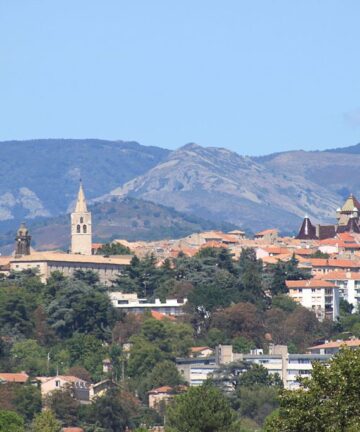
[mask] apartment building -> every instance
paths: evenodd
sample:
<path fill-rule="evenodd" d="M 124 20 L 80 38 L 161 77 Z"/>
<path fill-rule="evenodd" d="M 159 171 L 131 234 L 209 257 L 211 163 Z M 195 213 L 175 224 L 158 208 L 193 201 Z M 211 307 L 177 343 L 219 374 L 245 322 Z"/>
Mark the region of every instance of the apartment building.
<path fill-rule="evenodd" d="M 265 368 L 272 374 L 278 374 L 282 380 L 285 388 L 290 389 L 295 389 L 299 387 L 298 377 L 311 377 L 312 365 L 313 361 L 328 361 L 332 355 L 318 353 L 300 354 L 289 354 L 287 346 L 275 345 L 271 345 L 269 349 L 269 354 L 264 354 L 262 350 L 254 350 L 248 354 L 244 354 L 234 353 L 232 345 L 219 345 L 216 349 L 215 357 L 201 358 L 193 359 L 189 358 L 183 359 L 177 359 L 176 363 L 179 371 L 187 383 L 191 386 L 201 385 L 208 378 L 218 369 L 223 365 L 238 362 L 244 362 L 261 365 Z"/>
<path fill-rule="evenodd" d="M 325 319 L 336 320 L 339 314 L 339 289 L 335 284 L 325 280 L 315 279 L 310 279 L 308 280 L 286 281 L 286 285 L 289 291 L 288 295 L 295 301 L 299 303 L 304 307 L 314 312 L 317 318 L 321 321 Z"/>
<path fill-rule="evenodd" d="M 113 305 L 115 307 L 126 312 L 140 313 L 144 313 L 146 311 L 153 311 L 158 312 L 165 315 L 174 316 L 183 315 L 183 308 L 187 302 L 186 298 L 181 301 L 174 299 L 166 299 L 164 302 L 159 299 L 155 299 L 153 302 L 147 299 L 139 299 L 136 293 L 110 292 L 109 295 Z"/>
<path fill-rule="evenodd" d="M 353 313 L 359 311 L 360 295 L 360 273 L 354 272 L 337 271 L 333 271 L 321 276 L 321 279 L 325 280 L 334 284 L 339 288 L 339 296 L 350 303 L 353 307 Z"/>

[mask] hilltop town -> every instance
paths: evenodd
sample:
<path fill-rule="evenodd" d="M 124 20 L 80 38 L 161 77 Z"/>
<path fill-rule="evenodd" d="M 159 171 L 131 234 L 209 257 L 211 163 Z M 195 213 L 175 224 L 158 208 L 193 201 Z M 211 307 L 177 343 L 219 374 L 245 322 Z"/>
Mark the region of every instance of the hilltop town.
<path fill-rule="evenodd" d="M 277 229 L 270 228 L 257 233 L 251 239 L 242 230 L 197 232 L 180 239 L 145 242 L 117 239 L 108 244 L 93 243 L 92 238 L 93 225 L 82 183 L 69 222 L 70 250 L 36 251 L 32 246 L 32 235 L 23 223 L 17 231 L 13 255 L 0 257 L 0 314 L 2 350 L 0 354 L 0 401 L 9 396 L 8 405 L 19 412 L 17 397 L 37 398 L 39 406 L 49 407 L 66 430 L 84 430 L 93 420 L 106 425 L 106 421 L 97 410 L 115 397 L 120 405 L 131 404 L 125 424 L 146 426 L 155 431 L 162 431 L 167 408 L 174 397 L 204 385 L 211 379 L 216 383 L 224 373 L 229 386 L 231 365 L 237 364 L 243 381 L 261 371 L 264 377 L 259 389 L 247 388 L 253 399 L 268 391 L 267 402 L 258 400 L 254 411 L 240 410 L 240 417 L 249 430 L 258 430 L 278 404 L 277 397 L 280 387 L 293 391 L 301 387 L 301 378 L 311 377 L 313 361 L 327 364 L 343 346 L 360 348 L 360 219 L 360 204 L 352 194 L 335 212 L 336 223 L 332 225 L 313 224 L 306 215 L 295 237 L 282 237 Z M 37 420 L 35 406 L 34 411 L 23 414 L 25 423 Z M 71 410 L 72 415 L 60 414 L 63 403 Z M 87 406 L 90 414 L 84 414 L 82 406 Z M 144 408 L 151 417 L 139 414 Z M 238 404 L 244 403 L 238 393 Z"/>

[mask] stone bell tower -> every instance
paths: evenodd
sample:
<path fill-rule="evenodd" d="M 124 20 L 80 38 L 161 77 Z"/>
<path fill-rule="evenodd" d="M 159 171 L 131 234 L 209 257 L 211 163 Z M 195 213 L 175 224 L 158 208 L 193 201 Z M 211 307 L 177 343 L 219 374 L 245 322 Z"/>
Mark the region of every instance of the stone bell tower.
<path fill-rule="evenodd" d="M 92 255 L 92 230 L 91 213 L 87 210 L 87 206 L 82 184 L 80 180 L 80 185 L 76 204 L 75 209 L 73 213 L 71 213 L 71 253 L 77 254 L 88 255 Z"/>
<path fill-rule="evenodd" d="M 17 232 L 16 239 L 15 253 L 15 257 L 20 257 L 24 255 L 30 255 L 31 237 L 29 234 L 29 232 L 24 223 L 21 223 L 21 224 Z"/>

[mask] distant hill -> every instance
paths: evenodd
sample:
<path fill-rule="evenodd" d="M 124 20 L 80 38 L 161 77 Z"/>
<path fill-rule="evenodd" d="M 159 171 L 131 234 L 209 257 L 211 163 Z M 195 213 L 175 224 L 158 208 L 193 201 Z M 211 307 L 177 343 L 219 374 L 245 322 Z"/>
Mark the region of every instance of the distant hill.
<path fill-rule="evenodd" d="M 279 227 L 283 232 L 295 230 L 306 212 L 316 220 L 330 220 L 339 202 L 339 197 L 327 188 L 327 184 L 313 181 L 303 174 L 310 154 L 304 152 L 304 161 L 296 169 L 282 170 L 286 165 L 278 167 L 275 163 L 282 157 L 287 158 L 288 154 L 276 156 L 268 162 L 240 155 L 224 148 L 206 148 L 193 144 L 189 144 L 170 154 L 164 160 L 144 174 L 113 190 L 110 195 L 103 196 L 103 201 L 112 196 L 131 196 L 171 206 L 180 211 L 197 215 L 215 221 L 227 221 L 254 231 L 268 227 Z"/>
<path fill-rule="evenodd" d="M 10 229 L 17 225 L 21 219 L 31 219 L 41 216 L 54 216 L 66 212 L 76 196 L 79 181 L 82 177 L 88 199 L 93 198 L 103 194 L 131 179 L 144 173 L 164 159 L 168 155 L 169 150 L 153 147 L 145 147 L 135 142 L 111 141 L 92 139 L 76 140 L 66 139 L 49 139 L 47 140 L 15 141 L 0 142 L 0 230 Z"/>
<path fill-rule="evenodd" d="M 277 227 L 284 233 L 295 233 L 304 215 L 308 213 L 314 222 L 333 222 L 335 210 L 351 191 L 360 197 L 360 145 L 323 151 L 296 151 L 277 153 L 256 157 L 243 156 L 221 147 L 206 148 L 195 144 L 188 144 L 175 151 L 152 147 L 146 147 L 134 142 L 95 140 L 68 140 L 50 139 L 52 140 L 10 141 L 0 143 L 0 237 L 5 238 L 16 228 L 21 220 L 34 221 L 50 217 L 56 217 L 69 211 L 76 196 L 79 178 L 83 179 L 87 198 L 99 203 L 107 202 L 114 197 L 131 197 L 173 208 L 189 217 L 194 216 L 211 221 L 217 225 L 226 222 L 253 232 L 268 227 Z M 143 238 L 149 231 L 131 230 L 133 238 Z M 108 223 L 107 233 L 111 236 L 112 222 L 103 220 L 103 231 Z M 163 235 L 167 235 L 169 231 L 164 230 Z"/>
<path fill-rule="evenodd" d="M 338 153 L 353 154 L 360 154 L 360 143 L 355 145 L 342 148 L 338 148 L 326 150 L 326 152 Z"/>
<path fill-rule="evenodd" d="M 224 223 L 214 223 L 192 215 L 183 214 L 167 207 L 133 198 L 127 198 L 123 199 L 115 197 L 106 203 L 96 203 L 90 206 L 93 220 L 93 242 L 106 242 L 114 239 L 141 240 L 155 240 L 167 238 L 180 238 L 195 232 L 216 229 L 221 229 L 228 231 L 236 228 L 234 224 Z M 70 215 L 64 215 L 54 218 L 45 218 L 28 224 L 32 238 L 32 245 L 39 250 L 61 249 L 68 250 L 70 241 Z M 0 236 L 0 250 L 4 253 L 11 253 L 14 243 L 15 231 L 11 230 Z"/>

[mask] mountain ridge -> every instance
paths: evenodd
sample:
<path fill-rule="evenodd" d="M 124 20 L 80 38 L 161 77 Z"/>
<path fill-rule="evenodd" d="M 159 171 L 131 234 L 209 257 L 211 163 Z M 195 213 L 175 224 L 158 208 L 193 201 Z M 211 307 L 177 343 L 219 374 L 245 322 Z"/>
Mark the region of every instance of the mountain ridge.
<path fill-rule="evenodd" d="M 0 142 L 0 232 L 13 231 L 21 220 L 35 220 L 61 215 L 71 210 L 76 195 L 79 178 L 83 179 L 87 199 L 91 202 L 104 202 L 115 196 L 143 199 L 218 223 L 224 221 L 254 231 L 269 227 L 279 228 L 284 232 L 295 232 L 305 213 L 309 214 L 314 222 L 333 222 L 335 210 L 351 191 L 356 194 L 360 187 L 360 176 L 358 168 L 360 161 L 360 144 L 344 148 L 310 151 L 298 150 L 274 153 L 262 156 L 245 156 L 232 151 L 223 146 L 215 147 L 204 147 L 194 143 L 189 143 L 174 151 L 157 147 L 147 147 L 133 141 L 90 139 L 43 139 L 35 140 Z"/>

